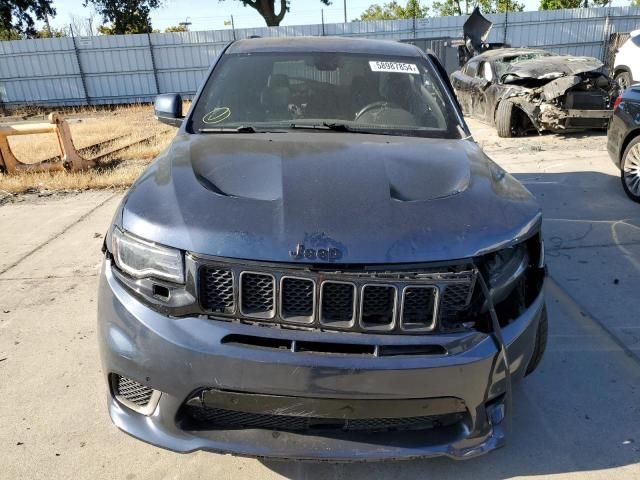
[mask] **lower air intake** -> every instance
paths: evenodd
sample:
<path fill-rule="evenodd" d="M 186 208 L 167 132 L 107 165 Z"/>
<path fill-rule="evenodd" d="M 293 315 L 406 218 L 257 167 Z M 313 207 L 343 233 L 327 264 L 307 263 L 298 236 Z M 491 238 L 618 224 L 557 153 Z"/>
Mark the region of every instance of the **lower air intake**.
<path fill-rule="evenodd" d="M 375 432 L 388 431 L 425 430 L 456 424 L 464 418 L 462 413 L 454 413 L 445 415 L 391 418 L 348 419 L 317 417 L 305 417 L 282 415 L 250 413 L 223 409 L 191 406 L 185 406 L 183 411 L 186 418 L 186 423 L 183 428 L 196 430 L 201 429 L 259 429 L 301 432 L 319 430 Z"/>
<path fill-rule="evenodd" d="M 147 415 L 154 411 L 159 399 L 160 392 L 124 376 L 112 374 L 112 387 L 115 398 L 121 403 L 131 409 L 143 414 Z"/>

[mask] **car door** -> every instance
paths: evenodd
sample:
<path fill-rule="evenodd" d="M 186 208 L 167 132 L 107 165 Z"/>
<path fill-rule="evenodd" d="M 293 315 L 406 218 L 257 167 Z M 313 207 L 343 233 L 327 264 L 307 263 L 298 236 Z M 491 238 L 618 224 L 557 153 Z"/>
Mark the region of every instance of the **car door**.
<path fill-rule="evenodd" d="M 489 61 L 483 61 L 478 64 L 475 76 L 472 81 L 470 86 L 471 106 L 475 117 L 487 122 L 491 122 L 491 116 L 492 110 L 490 107 L 491 102 L 489 94 L 492 86 L 496 83 L 495 76 L 492 66 Z"/>
<path fill-rule="evenodd" d="M 453 73 L 451 77 L 451 82 L 456 94 L 458 100 L 465 115 L 473 116 L 472 99 L 471 92 L 473 83 L 477 72 L 478 60 L 472 58 L 462 69 Z"/>

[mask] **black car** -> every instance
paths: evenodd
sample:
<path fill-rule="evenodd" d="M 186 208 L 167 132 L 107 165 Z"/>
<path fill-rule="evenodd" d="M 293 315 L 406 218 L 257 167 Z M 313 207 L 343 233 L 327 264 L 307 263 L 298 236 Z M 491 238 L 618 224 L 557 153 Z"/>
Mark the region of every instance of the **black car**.
<path fill-rule="evenodd" d="M 510 383 L 534 371 L 543 356 L 547 336 L 540 206 L 522 185 L 488 158 L 470 136 L 438 60 L 411 45 L 362 39 L 297 37 L 241 40 L 230 44 L 218 58 L 184 119 L 179 95 L 163 95 L 156 101 L 156 115 L 164 122 L 182 125 L 174 140 L 133 185 L 119 207 L 105 241 L 98 307 L 99 335 L 110 417 L 119 428 L 145 441 L 182 453 L 200 449 L 263 457 L 342 460 L 400 458 L 441 455 L 467 459 L 504 445 L 504 416 L 509 415 Z"/>
<path fill-rule="evenodd" d="M 477 8 L 464 25 L 465 49 L 474 54 L 461 69 L 451 74 L 451 82 L 464 113 L 496 127 L 499 137 L 510 137 L 537 131 L 567 132 L 591 128 L 606 129 L 618 91 L 618 84 L 599 71 L 604 64 L 596 58 L 554 54 L 540 49 L 518 48 L 498 48 L 485 42 L 492 24 L 481 16 Z"/>
<path fill-rule="evenodd" d="M 607 146 L 609 154 L 615 165 L 620 169 L 622 185 L 629 198 L 636 202 L 640 202 L 640 84 L 629 87 L 616 101 L 616 107 L 608 131 L 608 139 Z"/>

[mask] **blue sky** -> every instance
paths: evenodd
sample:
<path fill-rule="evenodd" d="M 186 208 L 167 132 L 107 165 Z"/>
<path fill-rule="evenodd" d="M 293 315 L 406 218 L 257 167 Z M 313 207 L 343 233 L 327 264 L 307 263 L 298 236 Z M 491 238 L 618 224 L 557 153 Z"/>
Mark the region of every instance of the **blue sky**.
<path fill-rule="evenodd" d="M 162 30 L 169 26 L 174 25 L 187 19 L 192 23 L 191 30 L 213 30 L 229 28 L 223 24 L 233 14 L 236 28 L 262 27 L 265 23 L 258 13 L 249 7 L 244 7 L 239 0 L 165 0 L 165 6 L 152 13 L 152 21 L 153 27 Z M 282 25 L 294 25 L 313 24 L 321 22 L 321 10 L 324 9 L 325 23 L 333 23 L 342 22 L 344 18 L 343 7 L 343 0 L 333 0 L 332 6 L 324 6 L 319 0 L 290 0 L 291 8 L 284 19 Z M 51 23 L 55 26 L 60 27 L 69 23 L 71 14 L 82 17 L 87 17 L 91 9 L 82 7 L 82 0 L 54 0 L 54 5 L 58 13 Z M 347 19 L 351 20 L 357 17 L 372 3 L 384 3 L 389 0 L 347 0 Z M 537 10 L 540 0 L 525 0 L 525 10 Z M 629 5 L 629 0 L 613 0 L 613 5 L 618 6 Z M 430 4 L 432 0 L 425 0 L 423 4 Z M 403 4 L 404 0 L 398 0 Z"/>

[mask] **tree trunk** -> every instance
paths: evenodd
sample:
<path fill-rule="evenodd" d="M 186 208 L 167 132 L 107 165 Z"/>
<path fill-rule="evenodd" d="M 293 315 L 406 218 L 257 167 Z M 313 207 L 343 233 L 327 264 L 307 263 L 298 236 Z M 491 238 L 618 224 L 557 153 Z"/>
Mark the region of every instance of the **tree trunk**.
<path fill-rule="evenodd" d="M 276 16 L 275 9 L 275 0 L 256 0 L 256 4 L 249 4 L 252 6 L 262 15 L 268 27 L 269 26 L 279 26 L 286 13 L 286 0 L 280 0 L 280 11 Z"/>

